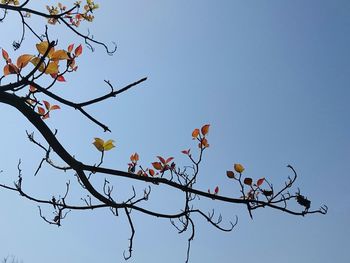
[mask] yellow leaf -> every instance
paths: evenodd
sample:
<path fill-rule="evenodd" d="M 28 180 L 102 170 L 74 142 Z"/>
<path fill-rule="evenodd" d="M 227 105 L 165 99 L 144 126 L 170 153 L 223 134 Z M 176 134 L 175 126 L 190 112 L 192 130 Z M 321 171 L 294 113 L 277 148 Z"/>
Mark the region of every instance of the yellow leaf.
<path fill-rule="evenodd" d="M 112 143 L 115 141 L 111 140 L 109 140 L 103 143 L 103 149 L 106 151 L 110 150 L 116 146 Z"/>
<path fill-rule="evenodd" d="M 58 61 L 52 61 L 54 62 L 50 62 L 46 68 L 45 70 L 45 74 L 57 74 L 58 72 Z"/>
<path fill-rule="evenodd" d="M 49 43 L 46 41 L 44 41 L 38 44 L 36 44 L 36 47 L 38 51 L 41 55 L 44 55 L 49 47 Z M 55 50 L 52 46 L 49 52 L 48 57 L 50 58 L 52 54 Z"/>
<path fill-rule="evenodd" d="M 26 54 L 22 54 L 24 55 L 19 56 L 17 60 L 17 67 L 20 68 L 24 68 L 31 60 L 34 56 L 32 55 Z"/>
<path fill-rule="evenodd" d="M 58 60 L 65 60 L 69 59 L 69 57 L 66 51 L 62 50 L 56 50 L 58 51 L 54 51 L 51 56 L 50 58 L 55 61 Z"/>
<path fill-rule="evenodd" d="M 36 67 L 40 62 L 40 58 L 39 57 L 35 57 L 33 58 L 32 58 L 30 62 Z M 42 72 L 43 72 L 45 68 L 45 64 L 46 63 L 42 62 L 39 67 L 39 71 Z"/>
<path fill-rule="evenodd" d="M 104 152 L 104 140 L 103 140 L 99 138 L 94 138 L 95 140 L 93 143 L 98 150 L 102 152 L 103 150 Z"/>
<path fill-rule="evenodd" d="M 234 170 L 239 173 L 241 173 L 246 169 L 240 164 L 234 164 Z"/>

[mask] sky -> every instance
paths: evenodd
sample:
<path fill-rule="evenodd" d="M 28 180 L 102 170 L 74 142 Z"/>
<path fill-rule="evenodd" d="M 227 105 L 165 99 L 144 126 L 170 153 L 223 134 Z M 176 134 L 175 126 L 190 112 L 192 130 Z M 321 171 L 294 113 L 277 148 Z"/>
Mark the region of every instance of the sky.
<path fill-rule="evenodd" d="M 201 218 L 195 217 L 196 235 L 191 247 L 190 262 L 224 262 L 257 260 L 270 263 L 285 262 L 348 262 L 350 213 L 349 194 L 350 123 L 348 116 L 350 112 L 350 66 L 349 62 L 350 30 L 350 1 L 205 1 L 165 1 L 99 1 L 100 9 L 96 11 L 94 23 L 81 26 L 82 32 L 90 31 L 96 38 L 112 46 L 113 40 L 118 46 L 117 52 L 111 57 L 98 45 L 92 53 L 84 45 L 78 71 L 66 77 L 67 82 L 58 84 L 55 90 L 60 95 L 77 102 L 105 94 L 110 88 L 103 82 L 108 79 L 117 89 L 146 76 L 148 81 L 115 98 L 87 108 L 89 112 L 108 125 L 112 132 L 107 134 L 76 111 L 66 107 L 53 113 L 47 124 L 58 131 L 58 137 L 66 148 L 78 159 L 90 164 L 98 163 L 100 156 L 92 144 L 94 137 L 116 140 L 116 148 L 106 154 L 104 166 L 126 170 L 130 154 L 138 151 L 143 165 L 149 165 L 158 156 L 174 156 L 178 165 L 189 165 L 181 150 L 197 147 L 191 139 L 191 131 L 207 123 L 211 125 L 208 139 L 211 146 L 205 154 L 197 186 L 204 191 L 219 186 L 221 195 L 239 197 L 238 186 L 226 177 L 226 170 L 232 170 L 234 162 L 245 165 L 245 175 L 256 179 L 265 177 L 280 187 L 291 173 L 286 166 L 291 163 L 299 175 L 296 185 L 311 201 L 311 207 L 316 209 L 325 203 L 329 208 L 328 214 L 296 217 L 266 208 L 255 211 L 251 220 L 244 206 L 201 200 L 197 204 L 208 212 L 212 209 L 223 215 L 224 225 L 238 216 L 240 222 L 230 234 L 217 231 Z M 24 262 L 123 262 L 123 251 L 127 249 L 130 230 L 125 216 L 113 217 L 108 210 L 69 213 L 60 228 L 46 224 L 39 216 L 37 205 L 12 192 L 0 190 L 0 258 L 12 254 Z M 25 130 L 34 131 L 37 138 L 45 143 L 38 133 L 19 113 L 5 105 L 0 105 L 2 121 L 2 139 L 0 170 L 0 182 L 11 184 L 18 175 L 17 164 L 20 157 L 24 189 L 38 197 L 47 198 L 64 193 L 67 180 L 71 181 L 70 202 L 79 204 L 86 193 L 80 190 L 72 173 L 59 173 L 45 166 L 37 176 L 33 175 L 42 157 L 42 152 L 27 140 Z M 132 262 L 185 262 L 188 233 L 179 235 L 168 220 L 154 218 L 133 212 L 136 232 Z M 14 58 L 23 53 L 35 52 L 35 39 L 28 33 L 25 44 L 16 53 L 11 49 L 12 41 L 20 38 L 20 26 L 18 17 L 11 15 L 0 25 L 1 45 Z M 179 211 L 183 197 L 166 187 L 153 187 L 151 199 L 145 206 L 163 211 Z M 72 43 L 78 44 L 84 42 L 60 26 L 49 26 L 49 34 L 65 48 Z M 118 196 L 132 194 L 132 184 L 141 192 L 145 185 L 117 178 L 106 177 L 114 184 Z M 45 21 L 32 17 L 30 21 L 36 30 L 43 33 Z M 104 176 L 94 175 L 93 181 L 97 188 L 102 186 Z M 53 217 L 51 207 L 42 208 L 48 218 Z M 35 1 L 31 6 L 45 10 L 45 6 Z M 46 1 L 51 5 L 57 1 Z"/>

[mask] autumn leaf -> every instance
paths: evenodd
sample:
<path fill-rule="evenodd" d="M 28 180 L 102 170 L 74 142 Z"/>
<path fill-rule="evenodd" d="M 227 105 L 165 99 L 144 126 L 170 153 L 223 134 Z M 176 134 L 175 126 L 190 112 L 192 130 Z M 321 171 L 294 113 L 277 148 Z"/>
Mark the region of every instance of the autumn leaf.
<path fill-rule="evenodd" d="M 153 169 L 149 169 L 149 171 L 148 171 L 151 176 L 153 177 L 155 175 L 155 171 Z"/>
<path fill-rule="evenodd" d="M 190 149 L 186 150 L 181 151 L 181 153 L 188 155 L 190 154 Z"/>
<path fill-rule="evenodd" d="M 65 82 L 66 81 L 63 75 L 57 75 L 59 76 L 55 77 L 56 80 L 60 82 Z"/>
<path fill-rule="evenodd" d="M 170 158 L 166 159 L 165 163 L 167 164 L 175 158 L 172 157 L 168 157 Z"/>
<path fill-rule="evenodd" d="M 153 162 L 152 165 L 156 170 L 162 170 L 163 168 L 162 164 L 159 162 Z"/>
<path fill-rule="evenodd" d="M 69 53 L 72 53 L 73 47 L 74 49 L 74 44 L 70 44 L 68 47 L 68 49 L 67 49 Z"/>
<path fill-rule="evenodd" d="M 238 164 L 234 164 L 234 170 L 239 173 L 241 173 L 246 169 L 242 166 L 244 165 Z"/>
<path fill-rule="evenodd" d="M 50 108 L 50 110 L 55 110 L 60 109 L 60 106 L 58 105 L 52 105 Z"/>
<path fill-rule="evenodd" d="M 157 157 L 161 162 L 162 164 L 166 164 L 166 162 L 164 158 L 160 156 L 157 156 Z"/>
<path fill-rule="evenodd" d="M 265 179 L 266 178 L 261 178 L 257 180 L 257 186 L 259 187 L 264 183 Z"/>
<path fill-rule="evenodd" d="M 194 129 L 192 133 L 192 135 L 193 139 L 197 138 L 199 134 L 199 129 L 197 128 L 198 129 Z"/>
<path fill-rule="evenodd" d="M 82 53 L 82 45 L 80 44 L 75 50 L 74 52 L 76 57 L 80 56 Z"/>
<path fill-rule="evenodd" d="M 49 43 L 47 41 L 43 41 L 41 42 L 37 44 L 36 43 L 36 47 L 38 51 L 41 55 L 44 55 L 49 47 Z M 51 58 L 51 56 L 55 50 L 55 49 L 56 48 L 52 47 L 51 48 L 48 55 L 47 56 L 47 57 Z"/>
<path fill-rule="evenodd" d="M 43 102 L 45 106 L 45 107 L 48 111 L 50 108 L 50 103 L 44 100 L 43 101 Z"/>
<path fill-rule="evenodd" d="M 139 159 L 139 155 L 136 153 L 135 153 L 131 155 L 130 158 L 131 162 L 136 163 Z"/>
<path fill-rule="evenodd" d="M 226 173 L 227 177 L 231 179 L 235 178 L 234 172 L 232 171 L 226 171 Z"/>
<path fill-rule="evenodd" d="M 199 144 L 198 145 L 199 148 L 208 148 L 209 146 L 208 142 L 206 138 L 202 138 Z"/>
<path fill-rule="evenodd" d="M 38 90 L 33 86 L 31 84 L 29 88 L 30 92 L 34 92 Z"/>
<path fill-rule="evenodd" d="M 40 62 L 41 62 L 41 63 L 38 69 L 41 73 L 42 72 L 45 70 L 45 63 L 40 61 L 42 60 L 38 57 L 33 57 L 35 58 L 32 58 L 30 62 L 36 67 Z"/>
<path fill-rule="evenodd" d="M 50 59 L 54 61 L 62 60 L 66 60 L 69 59 L 68 53 L 66 51 L 62 50 L 56 50 L 58 51 L 54 51 L 51 56 Z"/>
<path fill-rule="evenodd" d="M 17 59 L 17 63 L 16 63 L 18 68 L 24 68 L 31 60 L 34 56 L 29 54 L 24 54 L 20 56 Z"/>
<path fill-rule="evenodd" d="M 18 73 L 18 69 L 14 64 L 10 63 L 6 65 L 5 65 L 3 70 L 4 76 L 10 75 L 11 74 L 16 74 Z"/>
<path fill-rule="evenodd" d="M 105 141 L 99 138 L 94 138 L 96 140 L 93 143 L 98 150 L 101 151 L 101 152 L 110 150 L 115 147 L 114 143 L 113 143 L 114 141 L 113 140 L 109 140 L 105 142 Z"/>
<path fill-rule="evenodd" d="M 38 108 L 38 113 L 43 116 L 45 115 L 45 109 L 39 106 L 38 106 L 37 110 Z"/>
<path fill-rule="evenodd" d="M 244 179 L 244 184 L 251 186 L 252 182 L 252 178 L 247 177 L 247 178 Z"/>
<path fill-rule="evenodd" d="M 202 126 L 201 131 L 201 132 L 204 137 L 207 133 L 208 135 L 210 125 L 209 124 L 205 124 L 207 125 Z"/>
<path fill-rule="evenodd" d="M 214 194 L 217 195 L 219 191 L 219 187 L 217 185 L 216 188 L 214 190 Z"/>
<path fill-rule="evenodd" d="M 2 55 L 6 62 L 8 62 L 9 58 L 9 56 L 6 50 L 2 49 Z"/>
<path fill-rule="evenodd" d="M 57 74 L 58 72 L 58 61 L 54 61 L 50 62 L 47 66 L 45 70 L 45 74 Z"/>

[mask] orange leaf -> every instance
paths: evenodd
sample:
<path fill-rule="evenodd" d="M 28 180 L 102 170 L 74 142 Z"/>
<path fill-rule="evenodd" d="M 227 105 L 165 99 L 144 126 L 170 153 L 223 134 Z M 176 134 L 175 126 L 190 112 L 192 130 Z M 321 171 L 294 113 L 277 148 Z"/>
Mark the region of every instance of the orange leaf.
<path fill-rule="evenodd" d="M 6 50 L 2 49 L 2 55 L 6 62 L 7 60 L 8 62 L 9 56 Z"/>
<path fill-rule="evenodd" d="M 265 180 L 265 178 L 261 178 L 257 180 L 257 185 L 258 187 L 263 184 L 263 183 Z"/>
<path fill-rule="evenodd" d="M 56 51 L 55 51 L 52 53 L 50 58 L 52 58 L 50 59 L 54 61 L 59 60 L 65 60 L 69 59 L 69 57 L 66 51 L 62 50 L 58 50 Z"/>
<path fill-rule="evenodd" d="M 66 81 L 63 75 L 60 75 L 56 77 L 56 80 L 60 82 L 65 82 Z"/>
<path fill-rule="evenodd" d="M 155 169 L 158 170 L 162 170 L 162 168 L 163 168 L 161 163 L 159 162 L 153 162 L 152 164 Z"/>
<path fill-rule="evenodd" d="M 210 124 L 209 126 L 209 124 L 205 124 L 207 125 L 202 126 L 201 131 L 202 135 L 205 136 L 209 131 Z"/>
<path fill-rule="evenodd" d="M 192 137 L 195 138 L 197 138 L 199 134 L 199 129 L 194 129 L 192 133 Z"/>
<path fill-rule="evenodd" d="M 24 68 L 30 61 L 34 56 L 29 54 L 24 54 L 20 56 L 17 59 L 17 67 L 20 68 Z"/>
<path fill-rule="evenodd" d="M 4 76 L 11 74 L 16 74 L 18 71 L 18 69 L 14 64 L 10 63 L 6 65 L 5 65 L 3 70 L 4 74 Z"/>
<path fill-rule="evenodd" d="M 152 177 L 156 174 L 155 173 L 153 169 L 149 169 L 149 173 Z"/>
<path fill-rule="evenodd" d="M 75 53 L 74 51 L 76 57 L 77 57 L 82 54 L 82 45 L 81 44 L 75 49 Z"/>
<path fill-rule="evenodd" d="M 55 110 L 60 109 L 60 106 L 58 105 L 52 105 L 50 108 L 50 110 Z"/>

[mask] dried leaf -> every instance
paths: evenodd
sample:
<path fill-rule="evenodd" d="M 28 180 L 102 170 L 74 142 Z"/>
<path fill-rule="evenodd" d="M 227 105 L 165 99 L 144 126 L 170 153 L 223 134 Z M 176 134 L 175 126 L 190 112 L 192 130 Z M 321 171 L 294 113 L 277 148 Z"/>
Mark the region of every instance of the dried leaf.
<path fill-rule="evenodd" d="M 252 178 L 247 177 L 247 178 L 244 179 L 244 184 L 251 186 L 253 181 Z"/>
<path fill-rule="evenodd" d="M 165 163 L 167 164 L 175 158 L 172 157 L 168 157 L 170 158 L 166 159 Z"/>
<path fill-rule="evenodd" d="M 232 171 L 226 171 L 226 173 L 227 177 L 231 179 L 235 178 L 234 172 Z"/>
<path fill-rule="evenodd" d="M 188 155 L 190 154 L 190 149 L 186 150 L 181 151 L 181 153 Z"/>
<path fill-rule="evenodd" d="M 50 110 L 55 110 L 60 109 L 60 106 L 58 105 L 52 105 L 50 108 Z"/>

